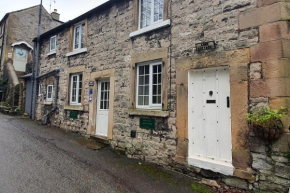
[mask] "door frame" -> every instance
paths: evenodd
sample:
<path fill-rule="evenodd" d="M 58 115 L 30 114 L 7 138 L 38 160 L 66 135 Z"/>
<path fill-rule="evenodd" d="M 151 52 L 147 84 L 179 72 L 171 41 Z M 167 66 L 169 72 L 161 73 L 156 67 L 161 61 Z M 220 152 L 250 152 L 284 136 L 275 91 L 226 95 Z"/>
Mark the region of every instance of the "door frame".
<path fill-rule="evenodd" d="M 233 175 L 234 171 L 234 168 L 232 163 L 232 159 L 231 158 L 231 162 L 225 162 L 220 160 L 210 159 L 208 158 L 195 155 L 189 155 L 190 145 L 189 143 L 188 148 L 188 154 L 187 161 L 189 165 L 192 165 L 201 168 L 207 169 L 224 174 L 229 175 Z M 190 132 L 189 133 L 190 128 L 193 124 L 192 119 L 189 119 L 189 117 L 192 113 L 191 104 L 190 100 L 192 96 L 192 91 L 191 93 L 192 87 L 191 82 L 192 75 L 194 72 L 205 71 L 213 71 L 227 68 L 229 75 L 229 87 L 231 87 L 230 82 L 230 72 L 229 67 L 225 66 L 223 67 L 217 67 L 198 69 L 192 69 L 188 70 L 188 141 L 190 144 L 190 137 L 192 136 L 189 136 Z M 231 145 L 230 150 L 231 148 L 231 155 L 232 153 L 232 135 L 229 135 L 231 136 Z M 230 133 L 232 134 L 231 119 L 230 120 Z M 231 88 L 229 88 L 230 90 L 230 99 L 231 97 Z M 231 105 L 230 107 L 230 118 L 231 116 Z"/>
<path fill-rule="evenodd" d="M 91 73 L 91 75 L 90 82 L 95 83 L 90 85 L 89 89 L 93 91 L 92 96 L 92 100 L 89 104 L 89 124 L 87 132 L 88 135 L 91 135 L 96 136 L 96 125 L 97 107 L 98 87 L 98 80 L 109 79 L 110 81 L 110 95 L 109 99 L 110 107 L 109 105 L 108 124 L 108 135 L 107 139 L 109 140 L 113 139 L 114 116 L 114 103 L 115 83 L 115 69 L 111 69 L 107 70 L 101 71 Z M 101 137 L 99 138 L 105 138 L 103 137 L 99 136 Z"/>

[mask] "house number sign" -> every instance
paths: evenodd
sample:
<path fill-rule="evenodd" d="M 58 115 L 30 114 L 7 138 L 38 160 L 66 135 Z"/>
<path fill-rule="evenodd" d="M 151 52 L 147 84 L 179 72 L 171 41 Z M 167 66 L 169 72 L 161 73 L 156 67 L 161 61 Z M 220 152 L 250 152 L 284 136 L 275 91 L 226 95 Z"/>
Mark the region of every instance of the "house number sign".
<path fill-rule="evenodd" d="M 154 130 L 155 128 L 155 119 L 152 119 L 140 118 L 139 124 L 141 129 L 149 129 Z"/>

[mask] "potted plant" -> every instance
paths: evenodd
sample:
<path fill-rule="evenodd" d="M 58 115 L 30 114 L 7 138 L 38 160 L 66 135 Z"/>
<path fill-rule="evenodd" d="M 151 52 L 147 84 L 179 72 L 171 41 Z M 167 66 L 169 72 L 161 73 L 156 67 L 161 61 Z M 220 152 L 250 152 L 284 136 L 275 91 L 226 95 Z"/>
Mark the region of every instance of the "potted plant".
<path fill-rule="evenodd" d="M 256 136 L 265 140 L 272 141 L 279 139 L 282 136 L 283 132 L 283 124 L 281 120 L 286 114 L 285 109 L 285 107 L 281 107 L 280 110 L 272 110 L 268 107 L 262 107 L 258 109 L 254 109 L 252 113 L 248 113 L 247 115 L 247 119 L 250 123 L 253 130 Z"/>

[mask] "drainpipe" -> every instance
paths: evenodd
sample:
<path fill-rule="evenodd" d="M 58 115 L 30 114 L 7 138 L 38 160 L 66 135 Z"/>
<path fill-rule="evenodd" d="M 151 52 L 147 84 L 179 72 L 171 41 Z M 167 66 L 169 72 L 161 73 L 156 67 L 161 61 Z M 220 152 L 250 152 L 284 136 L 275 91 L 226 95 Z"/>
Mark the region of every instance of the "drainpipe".
<path fill-rule="evenodd" d="M 54 105 L 53 109 L 43 117 L 43 125 L 47 125 L 49 120 L 50 116 L 56 111 L 57 107 L 58 91 L 59 81 L 59 76 L 57 75 L 53 76 L 55 77 L 56 83 L 55 90 Z"/>
<path fill-rule="evenodd" d="M 6 25 L 6 18 L 4 22 L 3 21 L 4 25 L 3 23 L 4 29 L 0 29 L 3 30 L 2 39 L 2 45 L 1 52 L 0 65 L 0 69 L 2 69 L 2 60 L 3 56 L 4 44 L 5 35 Z"/>
<path fill-rule="evenodd" d="M 34 70 L 35 70 L 33 74 L 33 96 L 32 113 L 32 117 L 33 121 L 35 119 L 36 109 L 37 90 L 37 82 L 36 78 L 38 75 L 39 66 L 40 52 L 40 41 L 41 29 L 41 25 L 42 7 L 42 0 L 41 0 L 40 4 L 39 13 L 39 17 L 37 33 L 37 46 L 35 62 Z"/>
<path fill-rule="evenodd" d="M 35 50 L 37 49 L 36 46 L 37 48 L 37 44 L 38 43 L 34 42 L 33 55 L 32 54 L 33 61 L 32 66 L 32 70 L 31 85 L 32 89 L 31 90 L 33 95 L 34 93 L 34 82 L 37 81 L 36 76 L 37 78 L 37 73 L 35 73 L 36 69 L 36 65 L 35 60 L 36 54 Z M 30 117 L 32 120 L 32 114 L 34 113 L 33 109 L 36 108 L 36 105 L 34 105 L 34 99 L 35 98 L 36 101 L 37 99 L 35 97 L 37 97 L 32 95 L 31 100 L 30 113 Z"/>

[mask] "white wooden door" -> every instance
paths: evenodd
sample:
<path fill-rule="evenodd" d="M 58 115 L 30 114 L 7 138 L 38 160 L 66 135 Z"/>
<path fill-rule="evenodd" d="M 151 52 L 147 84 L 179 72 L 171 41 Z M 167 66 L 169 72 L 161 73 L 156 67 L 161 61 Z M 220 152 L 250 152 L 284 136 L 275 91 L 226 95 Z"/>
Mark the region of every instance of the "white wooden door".
<path fill-rule="evenodd" d="M 97 106 L 96 125 L 96 135 L 99 136 L 107 137 L 108 135 L 108 120 L 109 108 L 110 84 L 109 80 L 100 80 L 98 83 L 98 93 Z"/>
<path fill-rule="evenodd" d="M 229 175 L 233 175 L 232 156 L 231 120 L 230 101 L 230 89 L 229 68 L 216 68 L 214 69 L 208 69 L 189 71 L 188 101 L 189 106 L 188 109 L 188 116 L 189 151 L 188 162 L 192 165 Z"/>

